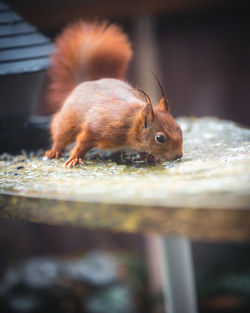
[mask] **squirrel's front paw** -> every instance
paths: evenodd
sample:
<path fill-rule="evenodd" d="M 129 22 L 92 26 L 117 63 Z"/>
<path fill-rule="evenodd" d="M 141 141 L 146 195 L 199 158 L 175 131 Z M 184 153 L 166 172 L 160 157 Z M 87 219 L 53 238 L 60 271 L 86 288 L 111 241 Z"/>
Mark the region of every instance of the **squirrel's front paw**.
<path fill-rule="evenodd" d="M 56 158 L 57 159 L 64 156 L 64 153 L 62 152 L 57 151 L 52 149 L 53 150 L 48 150 L 45 152 L 45 156 L 49 158 L 50 159 Z"/>
<path fill-rule="evenodd" d="M 81 164 L 83 163 L 81 158 L 76 157 L 74 158 L 70 158 L 66 161 L 64 165 L 66 166 L 64 167 L 71 168 L 77 165 L 77 164 Z"/>

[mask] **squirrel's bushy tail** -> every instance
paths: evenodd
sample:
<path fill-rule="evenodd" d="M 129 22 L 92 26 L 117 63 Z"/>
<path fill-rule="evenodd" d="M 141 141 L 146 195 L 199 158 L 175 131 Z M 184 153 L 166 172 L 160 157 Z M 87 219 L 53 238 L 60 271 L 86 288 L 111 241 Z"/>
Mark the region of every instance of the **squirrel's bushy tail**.
<path fill-rule="evenodd" d="M 50 111 L 55 112 L 60 108 L 68 95 L 78 84 L 86 80 L 93 80 L 101 78 L 108 77 L 120 79 L 124 79 L 127 68 L 132 55 L 131 44 L 126 34 L 117 26 L 113 24 L 110 25 L 106 22 L 97 22 L 89 23 L 82 21 L 78 21 L 65 29 L 56 39 L 55 43 L 56 49 L 54 54 L 52 54 L 51 61 L 52 65 L 49 71 L 50 83 L 49 97 Z"/>

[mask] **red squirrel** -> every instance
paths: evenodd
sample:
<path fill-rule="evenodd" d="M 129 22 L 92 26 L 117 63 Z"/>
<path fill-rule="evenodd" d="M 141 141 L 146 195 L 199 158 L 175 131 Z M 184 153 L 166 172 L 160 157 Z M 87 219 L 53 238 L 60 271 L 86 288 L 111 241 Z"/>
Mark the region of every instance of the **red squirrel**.
<path fill-rule="evenodd" d="M 126 34 L 117 26 L 113 24 L 109 25 L 105 22 L 88 23 L 80 21 L 67 27 L 56 39 L 56 50 L 52 56 L 52 64 L 49 74 L 51 83 L 49 97 L 50 101 L 57 112 L 54 116 L 51 123 L 51 132 L 53 143 L 52 148 L 45 153 L 48 158 L 58 158 L 62 156 L 66 147 L 75 141 L 76 143 L 65 166 L 69 168 L 81 163 L 86 152 L 95 147 L 102 149 L 121 150 L 128 148 L 141 152 L 146 152 L 158 157 L 170 160 L 182 157 L 182 131 L 170 112 L 170 107 L 162 89 L 162 97 L 158 105 L 153 107 L 150 99 L 145 92 L 134 88 L 124 80 L 126 71 L 132 55 L 131 44 Z"/>

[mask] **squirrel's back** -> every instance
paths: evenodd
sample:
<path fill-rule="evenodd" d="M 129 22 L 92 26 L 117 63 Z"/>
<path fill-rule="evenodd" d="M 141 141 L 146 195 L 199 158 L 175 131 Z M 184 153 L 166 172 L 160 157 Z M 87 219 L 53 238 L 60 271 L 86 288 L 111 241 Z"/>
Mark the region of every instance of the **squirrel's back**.
<path fill-rule="evenodd" d="M 56 50 L 51 59 L 52 66 L 49 72 L 50 82 L 49 100 L 51 113 L 57 111 L 61 106 L 71 91 L 80 83 L 87 80 L 95 80 L 101 78 L 111 78 L 124 79 L 127 68 L 132 55 L 131 44 L 126 34 L 117 26 L 113 24 L 109 25 L 105 22 L 97 23 L 99 22 L 90 23 L 79 21 L 66 28 L 55 40 Z"/>

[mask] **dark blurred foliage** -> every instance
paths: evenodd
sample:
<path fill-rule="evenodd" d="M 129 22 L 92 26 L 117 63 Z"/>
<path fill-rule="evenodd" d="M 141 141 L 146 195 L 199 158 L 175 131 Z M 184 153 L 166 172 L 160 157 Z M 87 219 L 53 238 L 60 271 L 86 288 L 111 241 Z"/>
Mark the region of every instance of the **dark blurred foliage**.
<path fill-rule="evenodd" d="M 200 311 L 204 313 L 244 313 L 249 311 L 250 305 L 250 248 L 248 243 L 205 243 L 197 242 L 193 244 L 193 253 L 196 276 L 196 280 Z"/>
<path fill-rule="evenodd" d="M 149 290 L 148 277 L 144 259 L 144 244 L 143 239 L 140 235 L 113 234 L 108 231 L 97 231 L 85 230 L 75 227 L 61 227 L 35 224 L 12 220 L 0 219 L 0 312 L 8 313 L 31 312 L 72 312 L 103 313 L 108 312 L 119 313 L 154 312 L 156 308 L 162 307 L 162 299 L 157 295 L 151 295 Z"/>
<path fill-rule="evenodd" d="M 114 312 L 112 313 L 144 312 L 148 312 L 148 304 L 146 307 L 146 301 L 137 301 L 141 298 L 150 299 L 146 289 L 146 272 L 142 261 L 130 254 L 117 254 L 115 255 L 100 250 L 91 252 L 83 256 L 62 258 L 56 257 L 41 257 L 37 258 L 31 257 L 24 261 L 16 263 L 7 269 L 0 281 L 0 306 L 1 312 L 10 313 L 27 312 L 80 312 L 99 313 Z"/>

